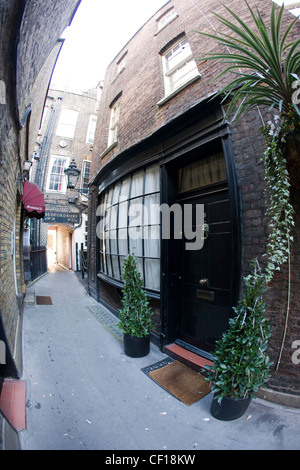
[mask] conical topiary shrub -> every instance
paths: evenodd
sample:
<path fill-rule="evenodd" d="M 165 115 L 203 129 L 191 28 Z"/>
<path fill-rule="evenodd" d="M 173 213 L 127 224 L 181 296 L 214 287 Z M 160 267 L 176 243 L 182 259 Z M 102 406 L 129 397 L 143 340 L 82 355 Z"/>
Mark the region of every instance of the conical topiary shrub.
<path fill-rule="evenodd" d="M 124 281 L 122 304 L 123 308 L 119 311 L 119 320 L 118 327 L 124 332 L 124 348 L 127 355 L 134 357 L 140 357 L 148 354 L 150 347 L 150 331 L 153 326 L 152 321 L 152 317 L 153 313 L 149 305 L 146 292 L 143 287 L 143 281 L 137 267 L 135 254 L 129 254 L 125 259 L 122 271 L 122 277 Z"/>

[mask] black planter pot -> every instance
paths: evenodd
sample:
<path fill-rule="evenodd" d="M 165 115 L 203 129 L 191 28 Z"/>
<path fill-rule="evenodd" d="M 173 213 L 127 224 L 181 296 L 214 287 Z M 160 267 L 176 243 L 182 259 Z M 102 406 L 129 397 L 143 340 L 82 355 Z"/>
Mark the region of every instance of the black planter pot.
<path fill-rule="evenodd" d="M 129 335 L 130 334 L 124 334 L 124 351 L 126 355 L 137 358 L 139 357 L 143 357 L 149 354 L 150 350 L 150 335 L 142 337 L 138 337 Z"/>
<path fill-rule="evenodd" d="M 212 401 L 210 410 L 213 417 L 217 419 L 225 421 L 229 421 L 237 419 L 241 417 L 246 411 L 251 401 L 251 398 L 245 398 L 237 399 L 224 396 L 220 404 L 217 400 L 218 396 L 219 395 L 215 393 Z"/>

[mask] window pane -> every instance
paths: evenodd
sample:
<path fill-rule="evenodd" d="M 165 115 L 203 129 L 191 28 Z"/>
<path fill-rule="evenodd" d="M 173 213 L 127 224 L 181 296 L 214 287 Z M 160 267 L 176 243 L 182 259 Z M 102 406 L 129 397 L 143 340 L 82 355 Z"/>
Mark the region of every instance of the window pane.
<path fill-rule="evenodd" d="M 103 257 L 103 253 L 100 253 L 100 271 L 103 272 L 104 272 L 104 264 Z"/>
<path fill-rule="evenodd" d="M 161 194 L 157 193 L 156 194 L 152 194 L 144 197 L 144 216 L 143 221 L 144 225 L 155 225 L 160 223 L 160 195 Z"/>
<path fill-rule="evenodd" d="M 146 287 L 154 290 L 159 289 L 160 263 L 160 170 L 158 165 L 153 165 L 149 167 L 134 173 L 108 189 L 100 201 L 107 201 L 108 207 L 106 217 L 107 224 L 103 246 L 103 250 L 106 260 L 101 263 L 101 270 L 119 281 L 121 277 L 120 268 L 129 252 L 134 253 L 137 258 L 137 267 L 143 278 L 146 268 L 147 283 Z"/>
<path fill-rule="evenodd" d="M 111 206 L 112 204 L 113 188 L 110 188 L 109 193 L 108 191 L 107 202 L 107 207 Z"/>
<path fill-rule="evenodd" d="M 117 279 L 120 279 L 119 264 L 118 260 L 118 256 L 112 255 L 111 258 L 113 273 L 113 277 Z"/>
<path fill-rule="evenodd" d="M 144 279 L 143 268 L 143 259 L 141 258 L 137 258 L 136 261 L 137 269 L 141 275 L 141 278 Z"/>
<path fill-rule="evenodd" d="M 160 258 L 160 227 L 158 226 L 147 226 L 149 227 L 144 227 L 144 255 L 147 257 Z"/>
<path fill-rule="evenodd" d="M 122 255 L 126 256 L 128 253 L 128 243 L 127 232 L 127 228 L 125 229 L 120 229 L 118 234 L 119 236 L 118 242 L 119 244 L 119 254 Z"/>
<path fill-rule="evenodd" d="M 190 190 L 206 186 L 224 181 L 227 179 L 226 174 L 226 170 L 225 161 L 223 153 L 219 153 L 203 159 L 186 166 L 179 170 L 179 183 L 181 192 Z"/>
<path fill-rule="evenodd" d="M 118 254 L 117 245 L 117 231 L 115 230 L 113 230 L 109 232 L 110 242 L 110 250 L 111 254 Z"/>
<path fill-rule="evenodd" d="M 112 229 L 117 228 L 117 221 L 118 209 L 118 205 L 116 205 L 111 207 L 110 227 Z"/>
<path fill-rule="evenodd" d="M 196 63 L 193 58 L 191 48 L 186 38 L 176 45 L 169 51 L 163 56 L 164 61 L 165 83 L 165 91 L 166 95 L 170 94 L 182 86 L 190 80 L 195 77 L 199 75 L 198 69 Z"/>
<path fill-rule="evenodd" d="M 82 172 L 82 176 L 81 187 L 86 190 L 85 194 L 89 193 L 88 192 L 88 188 L 90 176 L 90 170 L 91 162 L 89 161 L 84 161 L 83 164 Z"/>
<path fill-rule="evenodd" d="M 160 288 L 160 260 L 145 259 L 145 287 L 150 288 L 148 289 L 159 290 Z"/>
<path fill-rule="evenodd" d="M 129 228 L 129 246 L 130 252 L 135 254 L 137 256 L 143 256 L 143 248 L 142 231 L 142 227 L 132 227 L 134 228 Z"/>
<path fill-rule="evenodd" d="M 104 244 L 104 252 L 106 253 L 110 253 L 110 243 L 109 232 L 105 232 L 105 240 L 103 240 Z"/>
<path fill-rule="evenodd" d="M 94 143 L 94 137 L 96 128 L 97 116 L 91 115 L 89 120 L 89 124 L 86 138 L 86 142 L 92 144 Z"/>
<path fill-rule="evenodd" d="M 73 110 L 66 109 L 62 109 L 60 116 L 59 121 L 57 128 L 56 135 L 65 137 L 69 138 L 73 138 L 74 136 L 77 120 L 78 116 L 78 112 Z"/>
<path fill-rule="evenodd" d="M 119 204 L 119 226 L 120 228 L 127 227 L 128 223 L 128 201 L 126 201 Z"/>
<path fill-rule="evenodd" d="M 145 190 L 145 194 L 147 194 L 153 192 L 158 192 L 160 189 L 160 179 L 159 177 L 160 175 L 158 166 L 153 166 L 146 169 Z"/>
<path fill-rule="evenodd" d="M 120 201 L 124 201 L 124 200 L 128 199 L 129 195 L 129 191 L 131 178 L 129 177 L 128 177 L 122 181 L 121 191 L 120 196 Z"/>
<path fill-rule="evenodd" d="M 135 199 L 130 201 L 129 212 L 129 226 L 141 226 L 143 223 L 143 201 L 141 197 Z"/>
<path fill-rule="evenodd" d="M 130 196 L 131 198 L 142 195 L 143 193 L 143 189 L 144 175 L 144 171 L 140 171 L 140 172 L 134 174 L 132 178 L 131 194 Z"/>
<path fill-rule="evenodd" d="M 107 273 L 107 266 L 106 257 L 104 253 L 102 256 L 103 267 L 103 271 L 106 275 Z"/>
<path fill-rule="evenodd" d="M 104 216 L 105 214 L 105 219 L 104 230 L 109 230 L 110 226 L 111 214 L 111 210 L 112 208 L 110 207 L 108 208 L 107 208 L 105 213 Z"/>
<path fill-rule="evenodd" d="M 123 269 L 125 258 L 124 256 L 120 256 L 119 259 L 120 263 L 121 277 L 121 281 L 123 278 Z"/>
<path fill-rule="evenodd" d="M 120 184 L 116 184 L 113 191 L 112 204 L 115 204 L 119 202 L 119 196 L 120 188 Z"/>
<path fill-rule="evenodd" d="M 64 170 L 66 167 L 66 159 L 57 157 L 58 158 L 52 158 L 51 163 L 50 169 L 49 184 L 48 189 L 51 191 L 65 191 L 66 187 L 65 179 Z"/>
<path fill-rule="evenodd" d="M 177 17 L 177 14 L 175 10 L 174 9 L 170 12 L 168 12 L 159 20 L 158 25 L 158 30 L 162 28 L 169 23 L 175 18 Z"/>
<path fill-rule="evenodd" d="M 106 256 L 107 268 L 107 274 L 112 277 L 113 276 L 111 264 L 111 259 L 110 255 L 108 255 Z"/>
<path fill-rule="evenodd" d="M 120 113 L 120 101 L 116 102 L 111 109 L 110 125 L 109 130 L 108 146 L 109 146 L 115 142 L 117 142 L 118 126 L 119 117 Z"/>

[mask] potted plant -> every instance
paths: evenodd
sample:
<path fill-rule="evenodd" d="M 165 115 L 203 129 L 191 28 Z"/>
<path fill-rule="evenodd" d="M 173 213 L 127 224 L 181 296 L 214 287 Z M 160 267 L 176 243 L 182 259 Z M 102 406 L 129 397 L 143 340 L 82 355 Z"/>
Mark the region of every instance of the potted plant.
<path fill-rule="evenodd" d="M 230 417 L 221 410 L 228 400 L 233 405 L 242 399 L 246 408 L 260 386 L 268 379 L 270 363 L 266 350 L 270 333 L 268 322 L 264 317 L 266 307 L 262 298 L 265 287 L 269 285 L 275 273 L 283 263 L 290 262 L 291 252 L 290 248 L 293 241 L 292 230 L 294 226 L 294 211 L 291 203 L 290 186 L 300 188 L 299 158 L 300 108 L 299 110 L 300 42 L 299 36 L 293 40 L 289 37 L 299 18 L 291 22 L 284 32 L 282 30 L 284 5 L 278 9 L 273 2 L 268 27 L 258 9 L 254 10 L 245 1 L 257 31 L 246 23 L 227 6 L 223 5 L 231 20 L 216 14 L 217 20 L 230 31 L 219 31 L 215 34 L 199 33 L 217 41 L 219 45 L 226 48 L 203 58 L 200 60 L 217 60 L 228 64 L 215 79 L 232 72 L 234 77 L 215 96 L 223 95 L 223 102 L 227 107 L 225 118 L 231 117 L 231 124 L 253 109 L 269 108 L 269 112 L 276 110 L 278 114 L 274 116 L 274 123 L 270 120 L 266 126 L 260 113 L 263 124 L 261 132 L 265 137 L 266 148 L 262 159 L 265 164 L 265 178 L 269 206 L 267 212 L 270 230 L 266 250 L 265 274 L 255 267 L 254 273 L 244 279 L 245 283 L 244 295 L 235 310 L 236 316 L 230 320 L 229 329 L 217 343 L 213 368 L 208 378 L 214 382 L 213 389 L 216 395 L 212 403 L 212 414 L 220 419 L 234 419 L 242 415 L 243 411 L 237 412 Z M 276 368 L 278 370 L 282 353 L 290 308 L 290 272 L 288 278 L 288 298 L 284 333 Z"/>
<path fill-rule="evenodd" d="M 125 258 L 122 270 L 122 275 L 124 282 L 122 302 L 123 308 L 120 310 L 118 327 L 124 332 L 124 353 L 131 357 L 142 357 L 148 354 L 150 350 L 150 330 L 152 327 L 152 322 L 151 318 L 153 313 L 150 307 L 145 290 L 143 288 L 143 282 L 140 273 L 137 268 L 136 259 L 135 254 L 130 254 Z"/>
<path fill-rule="evenodd" d="M 252 398 L 258 390 L 269 378 L 269 370 L 271 363 L 267 353 L 268 341 L 270 337 L 270 329 L 268 321 L 264 318 L 265 304 L 262 297 L 265 287 L 265 278 L 256 265 L 253 273 L 245 278 L 246 292 L 235 309 L 235 316 L 230 320 L 228 329 L 217 343 L 214 355 L 214 364 L 210 368 L 207 379 L 212 382 L 212 391 L 214 391 L 214 398 L 211 405 L 211 412 L 214 417 L 221 420 L 233 420 L 242 416 L 247 409 Z"/>

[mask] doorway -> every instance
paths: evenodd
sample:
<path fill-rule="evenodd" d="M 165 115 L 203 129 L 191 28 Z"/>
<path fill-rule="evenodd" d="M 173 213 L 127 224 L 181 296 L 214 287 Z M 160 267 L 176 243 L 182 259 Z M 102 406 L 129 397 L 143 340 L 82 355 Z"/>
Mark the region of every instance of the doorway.
<path fill-rule="evenodd" d="M 52 266 L 57 264 L 57 227 L 50 227 L 49 229 L 48 227 L 47 242 L 47 261 L 49 270 L 53 269 L 51 268 Z"/>
<path fill-rule="evenodd" d="M 210 353 L 214 350 L 215 343 L 221 336 L 227 327 L 231 311 L 232 253 L 232 233 L 230 215 L 228 194 L 227 190 L 220 190 L 207 195 L 203 195 L 184 200 L 184 204 L 191 204 L 195 215 L 196 205 L 204 204 L 205 224 L 206 228 L 203 235 L 204 241 L 202 249 L 198 250 L 189 250 L 185 249 L 187 240 L 183 237 L 180 244 L 179 277 L 180 300 L 178 307 L 178 313 L 177 338 L 182 341 L 203 351 Z M 195 226 L 193 221 L 193 231 L 195 232 Z"/>
<path fill-rule="evenodd" d="M 196 225 L 197 221 L 196 212 L 198 206 L 203 204 L 204 216 L 203 245 L 201 249 L 187 249 L 189 240 L 185 237 L 185 230 L 182 231 L 181 240 L 169 240 L 167 250 L 167 278 L 169 284 L 165 287 L 166 291 L 167 318 L 166 337 L 167 342 L 174 342 L 190 350 L 209 358 L 212 356 L 216 342 L 227 328 L 229 320 L 233 312 L 232 307 L 236 304 L 238 289 L 236 281 L 239 276 L 239 253 L 236 218 L 236 205 L 229 187 L 228 167 L 223 150 L 220 146 L 216 150 L 194 153 L 190 159 L 185 158 L 185 163 L 177 164 L 168 175 L 173 193 L 171 199 L 181 206 L 184 218 L 184 208 L 188 205 L 192 208 L 191 231 L 197 234 Z"/>

